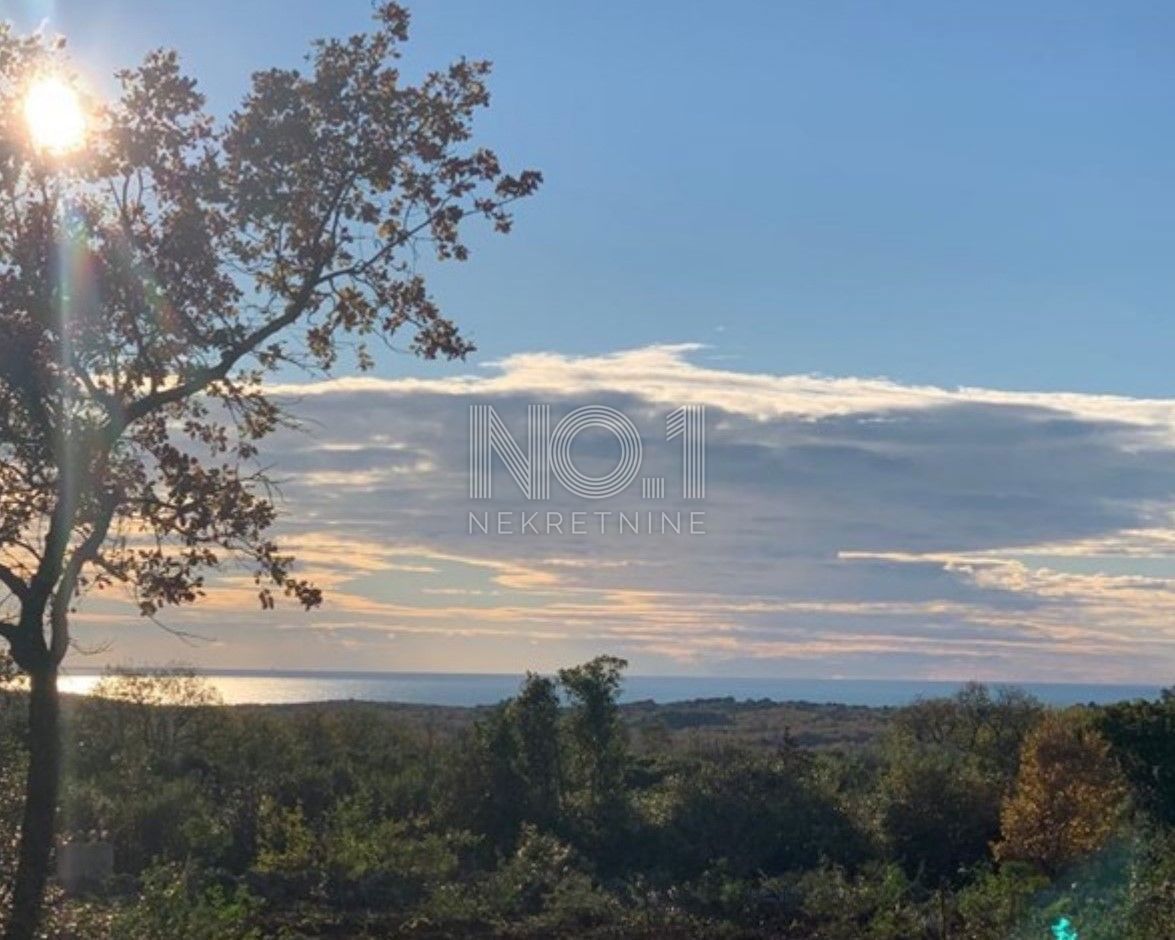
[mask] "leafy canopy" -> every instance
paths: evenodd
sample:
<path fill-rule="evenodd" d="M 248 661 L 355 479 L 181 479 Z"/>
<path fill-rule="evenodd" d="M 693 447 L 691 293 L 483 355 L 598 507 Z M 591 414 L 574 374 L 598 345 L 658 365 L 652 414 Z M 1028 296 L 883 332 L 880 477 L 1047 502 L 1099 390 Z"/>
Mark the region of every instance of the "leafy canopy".
<path fill-rule="evenodd" d="M 465 357 L 474 348 L 434 303 L 412 260 L 425 249 L 440 259 L 466 259 L 462 222 L 479 215 L 502 233 L 511 227 L 510 204 L 538 189 L 538 172 L 506 173 L 493 152 L 472 143 L 473 114 L 488 104 L 488 63 L 462 60 L 408 84 L 396 67 L 409 16 L 393 2 L 378 6 L 370 33 L 315 42 L 305 68 L 257 72 L 241 105 L 223 122 L 215 121 L 173 51 L 154 51 L 140 66 L 117 73 L 121 91 L 113 101 L 88 100 L 85 145 L 69 155 L 38 150 L 25 127 L 23 92 L 38 75 L 68 75 L 62 42 L 0 30 L 0 534 L 0 631 L 26 669 L 65 655 L 70 605 L 87 588 L 121 582 L 131 587 L 144 615 L 200 597 L 206 571 L 235 556 L 251 566 L 265 607 L 283 592 L 309 608 L 321 602 L 317 587 L 291 574 L 291 560 L 267 535 L 276 513 L 264 472 L 257 466 L 258 443 L 286 420 L 265 389 L 265 376 L 290 365 L 326 371 L 350 348 L 360 369 L 373 365 L 368 342 L 396 340 L 423 357 Z"/>
<path fill-rule="evenodd" d="M 1079 713 L 1047 713 L 1025 739 L 1014 787 L 1001 808 L 1002 841 L 994 847 L 997 858 L 1033 862 L 1050 875 L 1104 847 L 1116 833 L 1129 790 L 1107 742 L 1092 725 L 1088 717 Z"/>

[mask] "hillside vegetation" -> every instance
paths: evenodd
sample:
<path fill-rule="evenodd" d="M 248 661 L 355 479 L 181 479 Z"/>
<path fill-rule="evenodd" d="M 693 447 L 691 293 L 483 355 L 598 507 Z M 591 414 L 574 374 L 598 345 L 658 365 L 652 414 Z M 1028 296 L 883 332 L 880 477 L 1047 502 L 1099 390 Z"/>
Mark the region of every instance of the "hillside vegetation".
<path fill-rule="evenodd" d="M 729 700 L 618 706 L 624 661 L 604 656 L 550 677 L 528 675 L 515 697 L 494 708 L 469 709 L 351 703 L 226 708 L 203 680 L 186 671 L 110 674 L 97 696 L 71 700 L 62 818 L 64 840 L 113 844 L 114 877 L 70 898 L 56 888 L 47 936 L 122 940 L 346 937 L 698 937 L 800 940 L 1010 940 L 1057 937 L 1163 940 L 1175 918 L 1175 696 L 1095 708 L 1047 709 L 1025 693 L 971 686 L 955 696 L 892 709 Z M 23 762 L 21 693 L 12 687 L 0 696 L 0 867 L 8 878 Z"/>

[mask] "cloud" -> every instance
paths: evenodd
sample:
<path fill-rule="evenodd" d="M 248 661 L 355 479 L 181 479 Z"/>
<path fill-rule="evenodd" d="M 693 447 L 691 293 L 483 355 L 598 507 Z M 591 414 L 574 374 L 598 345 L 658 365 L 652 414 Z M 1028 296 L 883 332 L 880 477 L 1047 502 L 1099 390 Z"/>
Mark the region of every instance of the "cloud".
<path fill-rule="evenodd" d="M 680 343 L 581 358 L 540 352 L 511 356 L 473 375 L 434 379 L 349 378 L 279 387 L 280 397 L 305 420 L 305 432 L 283 431 L 265 449 L 285 497 L 282 537 L 329 592 L 323 611 L 254 613 L 251 582 L 223 580 L 207 605 L 171 616 L 172 622 L 221 639 L 208 664 L 476 670 L 548 668 L 605 650 L 629 656 L 637 670 L 953 678 L 1166 681 L 1175 661 L 1175 548 L 1175 402 L 1099 395 L 906 386 L 889 380 L 742 373 L 695 361 L 702 347 Z M 527 405 L 548 402 L 555 420 L 579 404 L 607 404 L 637 423 L 645 446 L 641 474 L 665 477 L 667 498 L 643 503 L 638 480 L 623 495 L 597 502 L 578 500 L 553 483 L 550 503 L 528 503 L 502 471 L 489 504 L 468 500 L 468 405 L 491 403 L 518 440 L 524 442 Z M 681 445 L 665 440 L 665 414 L 684 403 L 707 406 L 707 495 L 701 504 L 680 499 Z M 587 513 L 584 534 L 496 535 L 470 531 L 469 512 L 519 512 Z M 705 536 L 618 532 L 618 512 L 705 512 Z M 615 442 L 594 431 L 575 442 L 576 465 L 601 474 L 615 461 Z M 86 626 L 91 640 L 109 638 L 117 604 L 106 601 Z M 162 649 L 160 637 L 138 641 Z M 329 645 L 343 630 L 348 643 Z"/>
<path fill-rule="evenodd" d="M 327 396 L 351 393 L 367 393 L 501 396 L 543 394 L 564 397 L 616 394 L 631 396 L 653 404 L 706 403 L 740 415 L 763 418 L 795 416 L 816 419 L 833 415 L 874 414 L 955 404 L 1016 405 L 1041 408 L 1085 419 L 1130 422 L 1175 436 L 1175 400 L 1060 392 L 1014 392 L 965 387 L 953 389 L 905 385 L 883 378 L 835 378 L 812 374 L 788 375 L 736 372 L 710 368 L 692 361 L 690 355 L 706 349 L 705 344 L 683 343 L 657 345 L 596 356 L 572 356 L 549 352 L 521 353 L 485 365 L 493 375 L 468 375 L 435 380 L 416 378 L 391 379 L 361 376 L 275 387 L 275 392 L 294 397 Z"/>

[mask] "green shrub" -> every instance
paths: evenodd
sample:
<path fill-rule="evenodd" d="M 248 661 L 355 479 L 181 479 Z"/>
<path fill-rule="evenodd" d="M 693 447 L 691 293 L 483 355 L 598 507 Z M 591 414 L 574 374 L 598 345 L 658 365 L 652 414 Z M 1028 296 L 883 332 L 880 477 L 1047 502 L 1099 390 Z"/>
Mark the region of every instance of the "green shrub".
<path fill-rule="evenodd" d="M 141 892 L 135 903 L 124 909 L 114 921 L 113 935 L 121 940 L 260 940 L 263 935 L 259 926 L 260 902 L 240 886 L 226 887 L 213 881 L 206 872 L 193 866 L 160 865 L 143 873 Z"/>

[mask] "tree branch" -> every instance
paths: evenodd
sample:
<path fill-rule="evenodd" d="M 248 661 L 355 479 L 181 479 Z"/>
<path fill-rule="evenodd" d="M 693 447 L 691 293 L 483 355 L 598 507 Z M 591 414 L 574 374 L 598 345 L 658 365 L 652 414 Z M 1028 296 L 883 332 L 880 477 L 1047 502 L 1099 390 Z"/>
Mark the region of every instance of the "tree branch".
<path fill-rule="evenodd" d="M 69 647 L 68 620 L 68 611 L 82 568 L 97 555 L 98 551 L 105 539 L 118 502 L 117 496 L 108 492 L 102 500 L 98 516 L 88 535 L 73 553 L 65 566 L 53 597 L 50 615 L 51 636 L 50 650 L 56 662 L 61 662 Z"/>
<path fill-rule="evenodd" d="M 22 602 L 28 593 L 28 586 L 26 582 L 10 568 L 6 565 L 0 563 L 0 581 Z"/>
<path fill-rule="evenodd" d="M 321 263 L 312 277 L 308 279 L 296 298 L 288 305 L 284 313 L 231 346 L 224 352 L 216 365 L 198 370 L 189 380 L 149 394 L 129 405 L 119 421 L 111 425 L 111 431 L 121 432 L 119 425 L 128 425 L 162 407 L 185 399 L 201 391 L 214 382 L 224 379 L 237 363 L 270 337 L 298 320 L 306 310 L 321 273 Z"/>
<path fill-rule="evenodd" d="M 268 339 L 294 323 L 304 314 L 315 291 L 338 278 L 362 273 L 433 223 L 445 209 L 441 208 L 427 217 L 417 225 L 388 240 L 373 257 L 362 263 L 324 274 L 327 258 L 325 254 L 320 258 L 283 314 L 266 323 L 226 349 L 217 364 L 200 370 L 188 381 L 151 393 L 127 406 L 116 431 L 160 408 L 182 400 L 200 392 L 213 382 L 222 380 L 241 359 L 258 348 Z M 338 190 L 330 208 L 319 227 L 320 236 L 338 211 L 338 206 L 355 178 L 351 173 Z M 462 211 L 461 218 L 471 213 Z"/>

